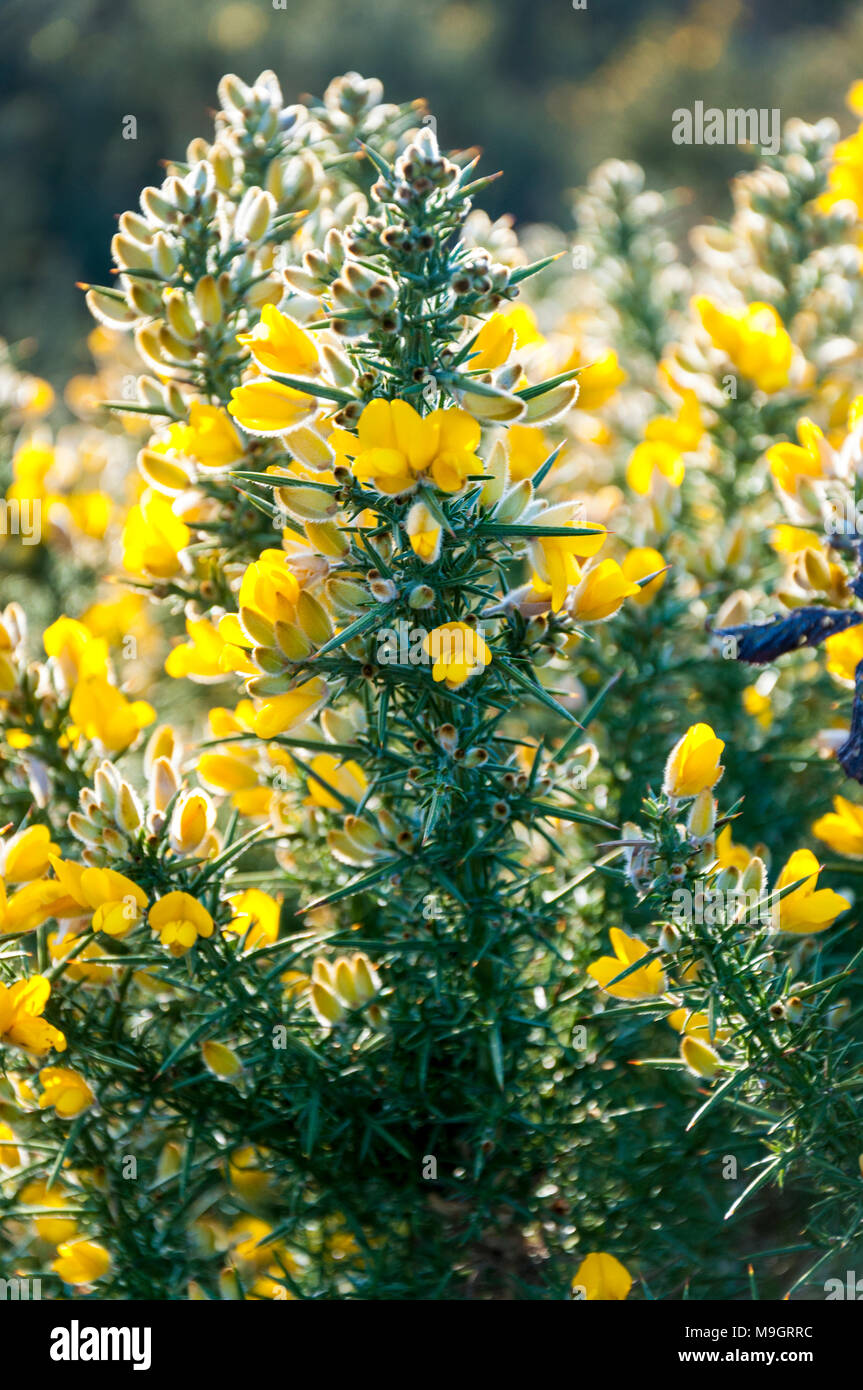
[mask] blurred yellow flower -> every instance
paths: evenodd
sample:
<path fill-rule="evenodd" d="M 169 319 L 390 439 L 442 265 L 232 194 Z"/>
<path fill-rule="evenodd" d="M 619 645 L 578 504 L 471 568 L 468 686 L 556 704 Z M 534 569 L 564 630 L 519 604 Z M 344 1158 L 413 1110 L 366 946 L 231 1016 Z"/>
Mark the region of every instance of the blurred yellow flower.
<path fill-rule="evenodd" d="M 667 988 L 667 980 L 660 961 L 654 959 L 642 967 L 633 971 L 617 983 L 611 983 L 627 969 L 648 954 L 649 947 L 637 938 L 629 936 L 619 928 L 611 928 L 609 933 L 614 956 L 602 956 L 588 967 L 588 973 L 607 993 L 617 998 L 634 1000 L 657 997 L 663 994 Z"/>
<path fill-rule="evenodd" d="M 817 819 L 812 826 L 812 833 L 838 853 L 854 857 L 863 857 L 863 808 L 840 795 L 836 795 L 833 800 L 834 810 Z"/>
<path fill-rule="evenodd" d="M 775 308 L 765 302 L 753 302 L 738 310 L 724 310 L 704 295 L 693 298 L 693 306 L 714 346 L 723 353 L 740 374 L 765 393 L 771 394 L 788 385 L 793 357 L 793 345 Z"/>
<path fill-rule="evenodd" d="M 71 1069 L 62 1067 L 47 1067 L 40 1070 L 39 1077 L 43 1090 L 39 1103 L 41 1109 L 52 1108 L 63 1118 L 73 1118 L 89 1109 L 95 1103 L 95 1095 L 86 1080 L 77 1072 Z"/>
<path fill-rule="evenodd" d="M 775 885 L 775 893 L 803 879 L 799 887 L 782 898 L 779 904 L 780 931 L 813 934 L 828 929 L 840 914 L 850 907 L 848 900 L 829 889 L 816 890 L 820 867 L 814 854 L 808 848 L 794 851 L 783 868 Z"/>
<path fill-rule="evenodd" d="M 573 1295 L 582 1296 L 587 1301 L 622 1301 L 627 1298 L 633 1283 L 632 1277 L 624 1265 L 613 1256 L 604 1252 L 589 1254 L 581 1263 L 572 1281 Z"/>

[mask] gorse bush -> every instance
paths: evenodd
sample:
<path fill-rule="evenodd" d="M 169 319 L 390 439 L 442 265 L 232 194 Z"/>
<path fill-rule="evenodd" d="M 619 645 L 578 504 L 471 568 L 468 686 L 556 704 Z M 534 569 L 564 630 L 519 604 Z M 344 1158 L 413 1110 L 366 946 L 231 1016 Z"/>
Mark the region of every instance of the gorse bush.
<path fill-rule="evenodd" d="M 66 390 L 79 424 L 48 433 L 49 388 L 25 375 L 10 348 L 0 382 L 6 499 L 0 651 L 0 774 L 6 825 L 0 845 L 0 1156 L 5 1268 L 67 1294 L 116 1298 L 578 1298 L 767 1296 L 814 1287 L 851 1261 L 863 1218 L 858 1096 L 863 1083 L 853 903 L 863 819 L 847 778 L 862 780 L 856 480 L 860 453 L 860 138 L 791 121 L 778 154 L 737 182 L 730 225 L 694 230 L 692 257 L 674 249 L 675 200 L 647 191 L 635 165 L 604 164 L 579 198 L 572 256 L 548 229 L 517 234 L 472 206 L 486 184 L 473 151 L 442 154 L 424 104 L 387 105 L 379 83 L 348 73 L 307 105 L 286 106 L 274 73 L 222 79 L 213 143 L 198 138 L 118 223 L 111 286 L 87 286 L 97 373 Z M 29 505 L 41 533 L 9 525 Z M 825 866 L 806 841 L 841 856 Z M 826 668 L 802 650 L 824 643 Z"/>

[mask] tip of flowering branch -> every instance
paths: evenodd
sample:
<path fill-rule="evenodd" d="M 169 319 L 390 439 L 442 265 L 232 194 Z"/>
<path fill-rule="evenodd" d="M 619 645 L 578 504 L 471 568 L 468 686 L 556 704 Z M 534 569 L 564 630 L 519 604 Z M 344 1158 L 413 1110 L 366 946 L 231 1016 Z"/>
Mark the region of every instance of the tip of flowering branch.
<path fill-rule="evenodd" d="M 85 282 L 75 282 L 75 287 L 82 291 L 89 291 L 92 287 L 89 283 Z"/>

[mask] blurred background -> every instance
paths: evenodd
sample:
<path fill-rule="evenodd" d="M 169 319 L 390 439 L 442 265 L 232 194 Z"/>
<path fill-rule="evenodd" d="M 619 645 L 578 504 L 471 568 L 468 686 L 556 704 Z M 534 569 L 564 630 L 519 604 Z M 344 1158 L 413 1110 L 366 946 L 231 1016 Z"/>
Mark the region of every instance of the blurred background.
<path fill-rule="evenodd" d="M 276 69 L 288 102 L 323 89 L 332 76 L 352 68 L 383 79 L 389 100 L 427 98 L 444 147 L 482 146 L 486 173 L 501 167 L 505 175 L 483 198 L 489 213 L 513 212 L 519 220 L 571 224 L 569 192 L 599 160 L 611 154 L 643 162 L 655 186 L 692 188 L 700 217 L 727 213 L 727 178 L 748 162 L 739 149 L 677 146 L 671 142 L 671 112 L 701 99 L 705 105 L 780 108 L 783 117 L 833 115 L 852 126 L 841 102 L 851 80 L 863 75 L 863 6 L 853 0 L 589 0 L 578 10 L 579 0 L 275 0 L 167 0 L 0 0 L 0 337 L 39 339 L 28 366 L 58 381 L 84 361 L 83 335 L 91 325 L 75 280 L 106 280 L 115 215 L 136 204 L 141 185 L 160 181 L 159 159 L 182 154 L 190 137 L 209 134 L 217 80 L 228 69 L 251 81 L 265 66 Z M 131 114 L 137 120 L 137 139 L 123 139 L 123 122 Z"/>

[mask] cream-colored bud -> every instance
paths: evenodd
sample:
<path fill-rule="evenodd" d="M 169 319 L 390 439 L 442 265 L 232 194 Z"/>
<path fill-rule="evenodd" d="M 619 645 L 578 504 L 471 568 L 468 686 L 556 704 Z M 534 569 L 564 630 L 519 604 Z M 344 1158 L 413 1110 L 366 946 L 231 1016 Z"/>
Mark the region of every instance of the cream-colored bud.
<path fill-rule="evenodd" d="M 95 847 L 101 844 L 103 832 L 101 828 L 93 824 L 89 819 L 77 812 L 71 812 L 67 819 L 68 828 L 75 837 L 87 844 Z"/>
<path fill-rule="evenodd" d="M 84 297 L 89 311 L 98 322 L 114 330 L 122 330 L 133 327 L 138 316 L 127 302 L 102 293 L 91 288 Z"/>
<path fill-rule="evenodd" d="M 128 849 L 127 841 L 124 835 L 118 830 L 109 826 L 103 829 L 101 842 L 103 847 L 111 854 L 117 856 L 125 855 Z"/>
<path fill-rule="evenodd" d="M 159 190 L 149 185 L 142 190 L 139 201 L 144 214 L 153 222 L 169 225 L 176 220 L 177 209 Z"/>
<path fill-rule="evenodd" d="M 257 187 L 252 187 L 247 190 L 237 210 L 234 229 L 235 237 L 240 241 L 247 241 L 254 244 L 264 239 L 269 229 L 271 221 L 276 212 L 276 203 L 272 195 Z"/>
<path fill-rule="evenodd" d="M 495 511 L 494 520 L 504 524 L 510 524 L 518 520 L 533 497 L 533 488 L 529 479 L 522 479 L 505 495 Z"/>
<path fill-rule="evenodd" d="M 676 954 L 680 947 L 682 940 L 682 935 L 679 929 L 674 923 L 668 922 L 663 925 L 658 940 L 659 949 L 668 954 Z"/>
<path fill-rule="evenodd" d="M 491 508 L 499 502 L 504 493 L 508 480 L 508 465 L 506 451 L 502 442 L 498 439 L 494 445 L 485 468 L 488 479 L 483 486 L 481 494 L 481 505 L 485 508 Z"/>
<path fill-rule="evenodd" d="M 346 388 L 353 385 L 355 374 L 353 366 L 348 356 L 330 344 L 326 343 L 321 346 L 320 352 L 330 377 L 334 384 L 340 387 Z"/>
<path fill-rule="evenodd" d="M 120 215 L 119 226 L 122 235 L 133 239 L 146 246 L 152 242 L 154 228 L 142 217 L 136 213 L 128 211 Z"/>
<path fill-rule="evenodd" d="M 179 746 L 176 732 L 170 724 L 160 724 L 154 729 L 147 742 L 144 754 L 144 769 L 149 774 L 156 760 L 162 756 L 172 762 L 179 754 Z"/>
<path fill-rule="evenodd" d="M 759 856 L 754 856 L 744 870 L 741 877 L 740 886 L 743 891 L 747 893 L 756 892 L 760 894 L 764 892 L 767 884 L 767 869 L 763 860 Z"/>
<path fill-rule="evenodd" d="M 418 611 L 429 607 L 435 602 L 435 592 L 429 585 L 423 584 L 418 584 L 411 589 L 408 595 L 408 603 L 411 608 Z"/>
<path fill-rule="evenodd" d="M 178 289 L 167 291 L 164 298 L 165 314 L 168 325 L 174 335 L 182 341 L 188 344 L 194 343 L 198 335 L 198 326 L 190 310 L 185 293 Z"/>
<path fill-rule="evenodd" d="M 218 94 L 220 102 L 223 108 L 240 114 L 251 101 L 251 90 L 239 77 L 232 73 L 228 73 L 221 78 L 218 84 Z"/>
<path fill-rule="evenodd" d="M 310 997 L 311 1007 L 319 1022 L 326 1027 L 330 1027 L 341 1022 L 346 1017 L 346 1011 L 334 990 L 320 980 L 313 980 Z"/>
<path fill-rule="evenodd" d="M 276 489 L 276 500 L 288 514 L 300 520 L 318 521 L 335 515 L 338 510 L 338 505 L 331 494 L 324 490 L 308 487 L 284 487 Z"/>
<path fill-rule="evenodd" d="M 223 315 L 223 304 L 222 297 L 215 278 L 209 274 L 202 277 L 196 284 L 193 291 L 196 306 L 204 324 L 210 327 L 215 327 L 221 322 Z"/>
<path fill-rule="evenodd" d="M 127 834 L 134 835 L 139 831 L 143 823 L 143 811 L 135 791 L 125 780 L 120 786 L 116 806 L 115 816 L 118 827 Z"/>
<path fill-rule="evenodd" d="M 821 552 L 807 547 L 803 553 L 803 564 L 807 580 L 812 588 L 817 591 L 830 591 L 832 580 L 829 563 Z"/>
<path fill-rule="evenodd" d="M 113 259 L 121 269 L 144 270 L 152 270 L 154 266 L 153 257 L 153 248 L 146 246 L 139 242 L 120 233 L 116 233 L 111 242 L 111 251 Z"/>
<path fill-rule="evenodd" d="M 209 158 L 213 170 L 216 187 L 222 192 L 228 193 L 233 185 L 234 175 L 234 157 L 224 146 L 217 144 L 211 148 Z"/>
<path fill-rule="evenodd" d="M 692 803 L 687 820 L 687 830 L 692 837 L 698 840 L 704 840 L 712 835 L 715 824 L 716 802 L 709 788 L 699 793 Z"/>
<path fill-rule="evenodd" d="M 323 554 L 331 558 L 340 559 L 346 555 L 351 547 L 345 533 L 332 521 L 320 522 L 306 521 L 303 528 L 306 535 L 313 546 Z"/>
<path fill-rule="evenodd" d="M 313 274 L 299 267 L 286 267 L 284 271 L 284 277 L 288 284 L 299 293 L 311 295 L 316 294 L 320 287 L 318 278 Z"/>
<path fill-rule="evenodd" d="M 335 456 L 333 450 L 315 429 L 307 425 L 297 427 L 285 432 L 286 442 L 291 455 L 312 470 L 325 471 L 332 469 Z"/>
<path fill-rule="evenodd" d="M 562 384 L 541 395 L 532 397 L 527 404 L 524 418 L 526 423 L 533 424 L 546 423 L 558 419 L 570 409 L 576 402 L 579 390 L 577 380 Z"/>
<path fill-rule="evenodd" d="M 94 788 L 96 799 L 100 808 L 109 816 L 113 816 L 117 803 L 117 785 L 112 764 L 103 763 L 96 771 L 94 778 Z M 83 805 L 83 795 L 81 799 Z"/>
<path fill-rule="evenodd" d="M 179 781 L 175 769 L 166 756 L 157 756 L 153 762 L 150 770 L 149 781 L 149 799 L 151 807 L 158 812 L 164 812 L 179 789 Z"/>
<path fill-rule="evenodd" d="M 161 312 L 162 306 L 161 296 L 151 282 L 145 282 L 135 279 L 128 282 L 124 276 L 124 282 L 127 301 L 139 316 L 146 317 L 154 316 Z"/>

